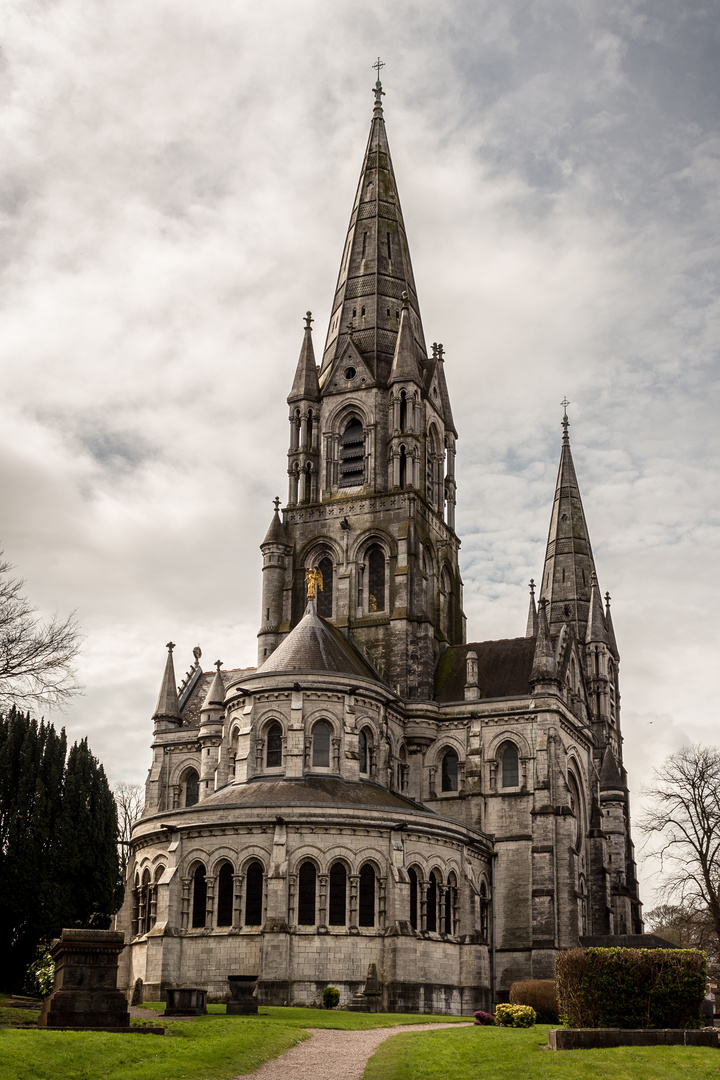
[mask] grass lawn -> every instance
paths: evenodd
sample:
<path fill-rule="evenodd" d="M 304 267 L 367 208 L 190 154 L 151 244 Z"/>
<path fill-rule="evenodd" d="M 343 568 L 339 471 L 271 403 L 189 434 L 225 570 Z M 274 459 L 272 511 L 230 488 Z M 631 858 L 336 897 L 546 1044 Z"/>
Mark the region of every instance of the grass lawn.
<path fill-rule="evenodd" d="M 541 1047 L 547 1045 L 547 1024 L 528 1029 L 481 1027 L 399 1036 L 382 1043 L 368 1064 L 363 1080 L 587 1080 L 712 1080 L 717 1080 L 720 1075 L 720 1051 L 712 1048 L 642 1047 L 579 1051 L 542 1051 Z"/>
<path fill-rule="evenodd" d="M 0 1080 L 223 1080 L 252 1071 L 265 1061 L 277 1056 L 307 1036 L 302 1028 L 317 1027 L 350 1030 L 392 1026 L 399 1024 L 464 1019 L 410 1014 L 360 1014 L 300 1008 L 261 1007 L 258 1017 L 227 1017 L 224 1006 L 209 1006 L 209 1015 L 189 1021 L 141 1020 L 140 1024 L 162 1024 L 168 1033 L 164 1036 L 146 1035 L 129 1036 L 86 1032 L 81 1033 L 4 1029 L 0 1031 Z M 9 1021 L 27 1020 L 28 1011 L 8 1009 Z"/>

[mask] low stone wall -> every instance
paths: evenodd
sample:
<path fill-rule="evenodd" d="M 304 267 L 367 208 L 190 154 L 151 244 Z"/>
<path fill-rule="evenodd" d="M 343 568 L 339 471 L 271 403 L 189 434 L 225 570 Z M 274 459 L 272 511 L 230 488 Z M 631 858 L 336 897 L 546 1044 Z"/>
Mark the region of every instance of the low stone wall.
<path fill-rule="evenodd" d="M 626 1046 L 683 1045 L 720 1048 L 717 1030 L 711 1028 L 689 1029 L 612 1029 L 608 1028 L 590 1029 L 563 1028 L 550 1031 L 548 1035 L 549 1048 L 553 1050 L 599 1049 Z"/>

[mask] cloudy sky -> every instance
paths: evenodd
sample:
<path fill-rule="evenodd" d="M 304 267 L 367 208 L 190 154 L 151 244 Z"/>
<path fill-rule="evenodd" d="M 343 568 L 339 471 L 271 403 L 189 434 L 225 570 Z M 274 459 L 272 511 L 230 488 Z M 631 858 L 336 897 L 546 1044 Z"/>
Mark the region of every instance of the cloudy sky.
<path fill-rule="evenodd" d="M 0 15 L 0 303 L 2 543 L 41 612 L 76 610 L 85 636 L 80 672 L 86 695 L 54 720 L 88 740 L 114 780 L 142 781 L 148 765 L 151 722 L 168 639 L 175 641 L 180 676 L 199 642 L 206 665 L 247 666 L 255 661 L 262 541 L 276 494 L 286 495 L 287 404 L 306 308 L 315 313 L 316 349 L 321 347 L 372 108 L 373 59 L 383 56 L 386 118 L 428 340 L 445 342 L 447 375 L 460 436 L 458 514 L 470 638 L 512 637 L 525 631 L 528 579 L 540 576 L 560 444 L 561 398 L 570 398 L 571 437 L 602 588 L 610 590 L 620 651 L 626 749 L 636 808 L 653 764 L 687 741 L 719 742 L 717 701 L 719 581 L 718 326 L 720 167 L 720 12 L 717 0 L 414 0 L 304 0 L 154 0 L 5 0 Z"/>

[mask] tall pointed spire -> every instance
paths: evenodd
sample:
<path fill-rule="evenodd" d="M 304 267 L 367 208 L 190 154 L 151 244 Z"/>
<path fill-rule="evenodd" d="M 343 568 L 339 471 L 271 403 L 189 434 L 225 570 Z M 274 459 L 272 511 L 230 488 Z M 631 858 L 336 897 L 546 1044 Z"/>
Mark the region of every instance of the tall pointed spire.
<path fill-rule="evenodd" d="M 173 650 L 175 646 L 173 642 L 167 644 L 168 654 L 156 709 L 153 715 L 153 720 L 166 719 L 178 721 L 181 719 L 173 659 Z"/>
<path fill-rule="evenodd" d="M 548 601 L 548 620 L 551 633 L 558 633 L 565 622 L 572 623 L 580 641 L 584 641 L 587 626 L 591 595 L 591 581 L 595 569 L 591 545 L 570 447 L 568 429 L 569 423 L 566 411 L 562 421 L 563 433 L 561 454 L 541 585 L 540 598 Z"/>
<path fill-rule="evenodd" d="M 591 576 L 591 595 L 585 640 L 587 644 L 594 643 L 608 644 L 608 638 L 600 592 L 594 570 Z"/>
<path fill-rule="evenodd" d="M 610 607 L 610 602 L 611 598 L 609 592 L 605 592 L 605 619 L 609 648 L 616 660 L 619 660 L 619 654 L 616 641 Z"/>
<path fill-rule="evenodd" d="M 372 378 L 382 385 L 387 385 L 400 326 L 401 298 L 404 291 L 408 294 L 408 323 L 418 356 L 424 359 L 427 355 L 407 238 L 390 154 L 382 108 L 382 87 L 379 76 L 374 88 L 375 101 L 369 137 L 343 252 L 321 368 L 320 383 L 324 392 L 333 389 L 329 379 L 331 369 L 338 358 L 344 357 L 351 342 L 367 366 Z"/>
<path fill-rule="evenodd" d="M 528 617 L 525 636 L 529 638 L 537 636 L 538 630 L 538 614 L 535 599 L 535 583 L 533 578 L 529 583 L 530 595 Z"/>
<path fill-rule="evenodd" d="M 305 317 L 305 324 L 303 341 L 291 391 L 287 400 L 289 404 L 301 401 L 319 401 L 320 393 L 316 363 L 312 339 L 312 313 L 308 311 Z"/>

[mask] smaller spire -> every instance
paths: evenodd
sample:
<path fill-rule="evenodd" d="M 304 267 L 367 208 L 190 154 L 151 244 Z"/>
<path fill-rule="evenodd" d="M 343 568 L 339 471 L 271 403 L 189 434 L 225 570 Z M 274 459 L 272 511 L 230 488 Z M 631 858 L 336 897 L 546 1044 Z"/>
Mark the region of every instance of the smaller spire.
<path fill-rule="evenodd" d="M 624 792 L 624 785 L 618 767 L 617 762 L 610 743 L 608 743 L 605 750 L 599 776 L 601 793 L 612 791 L 619 792 Z"/>
<path fill-rule="evenodd" d="M 547 601 L 543 599 L 540 603 L 538 613 L 538 628 L 537 637 L 530 680 L 532 684 L 540 682 L 558 682 L 557 664 L 551 640 L 546 611 Z"/>
<path fill-rule="evenodd" d="M 608 637 L 604 617 L 601 597 L 595 571 L 591 572 L 591 590 L 587 629 L 585 639 L 586 644 L 595 643 L 608 644 Z"/>
<path fill-rule="evenodd" d="M 304 336 L 292 388 L 287 400 L 289 404 L 305 400 L 320 401 L 320 391 L 312 339 L 312 313 L 307 311 L 305 318 Z"/>
<path fill-rule="evenodd" d="M 173 659 L 174 642 L 170 641 L 167 645 L 168 654 L 156 709 L 153 715 L 153 719 L 169 719 L 178 721 L 181 719 Z"/>
<path fill-rule="evenodd" d="M 610 602 L 611 598 L 609 592 L 605 592 L 605 619 L 607 635 L 608 645 L 615 659 L 619 661 L 619 656 L 610 609 Z"/>
<path fill-rule="evenodd" d="M 280 516 L 280 500 L 277 496 L 273 501 L 274 505 L 274 512 L 272 520 L 262 545 L 261 550 L 265 544 L 279 544 L 288 545 L 288 537 L 284 525 Z"/>
<path fill-rule="evenodd" d="M 226 692 L 223 680 L 220 671 L 223 662 L 219 660 L 215 662 L 216 671 L 209 688 L 201 711 L 205 711 L 216 710 L 223 707 Z"/>
<path fill-rule="evenodd" d="M 535 584 L 534 579 L 531 579 L 529 584 L 530 594 L 529 608 L 526 632 L 526 637 L 528 638 L 537 636 L 538 630 L 538 616 L 535 598 Z"/>
<path fill-rule="evenodd" d="M 421 374 L 414 347 L 414 338 L 411 326 L 407 292 L 402 292 L 402 305 L 398 335 L 396 342 L 389 383 L 412 381 L 422 387 L 422 381 Z"/>

